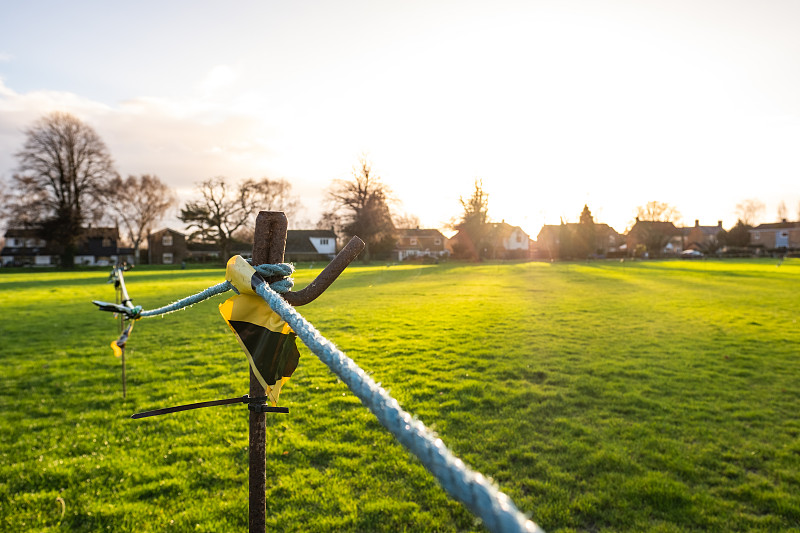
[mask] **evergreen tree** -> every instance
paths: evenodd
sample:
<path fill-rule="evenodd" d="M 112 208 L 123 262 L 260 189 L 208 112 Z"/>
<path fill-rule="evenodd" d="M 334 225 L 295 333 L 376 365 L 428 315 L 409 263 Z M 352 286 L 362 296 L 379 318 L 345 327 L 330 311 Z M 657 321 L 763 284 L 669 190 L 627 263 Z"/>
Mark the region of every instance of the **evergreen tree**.
<path fill-rule="evenodd" d="M 727 232 L 725 236 L 725 243 L 727 246 L 738 247 L 747 247 L 750 243 L 750 235 L 749 231 L 753 227 L 746 223 L 741 219 L 739 219 L 734 227 Z"/>
<path fill-rule="evenodd" d="M 585 258 L 595 253 L 596 249 L 596 229 L 593 217 L 587 205 L 585 205 L 580 215 L 576 238 L 576 256 Z"/>
<path fill-rule="evenodd" d="M 471 197 L 466 200 L 462 197 L 459 198 L 463 211 L 460 220 L 455 226 L 463 235 L 467 241 L 466 250 L 474 261 L 485 257 L 487 252 L 490 226 L 488 211 L 488 194 L 483 190 L 482 181 L 476 179 L 474 183 L 474 190 Z"/>

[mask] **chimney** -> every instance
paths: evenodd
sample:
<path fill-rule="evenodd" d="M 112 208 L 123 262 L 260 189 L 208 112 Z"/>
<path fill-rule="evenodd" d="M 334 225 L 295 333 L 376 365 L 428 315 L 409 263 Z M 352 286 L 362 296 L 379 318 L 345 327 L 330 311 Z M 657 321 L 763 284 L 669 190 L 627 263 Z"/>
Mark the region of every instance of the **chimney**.
<path fill-rule="evenodd" d="M 695 219 L 695 227 L 699 227 L 699 219 Z"/>
<path fill-rule="evenodd" d="M 718 220 L 718 228 L 721 229 L 722 229 L 723 220 L 722 222 L 722 220 Z"/>
<path fill-rule="evenodd" d="M 787 219 L 786 218 L 782 218 L 781 221 L 781 223 L 785 223 L 783 224 L 787 223 Z"/>

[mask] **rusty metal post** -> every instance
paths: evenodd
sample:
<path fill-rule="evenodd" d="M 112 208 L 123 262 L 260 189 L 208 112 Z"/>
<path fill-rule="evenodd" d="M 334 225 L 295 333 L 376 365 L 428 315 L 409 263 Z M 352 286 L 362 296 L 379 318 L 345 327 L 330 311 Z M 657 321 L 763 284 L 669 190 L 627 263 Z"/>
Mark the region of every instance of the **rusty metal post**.
<path fill-rule="evenodd" d="M 126 348 L 122 347 L 121 359 L 122 369 L 122 389 L 123 399 L 127 398 L 126 397 L 126 370 L 125 353 L 125 349 Z"/>
<path fill-rule="evenodd" d="M 124 281 L 124 277 L 123 273 L 125 269 L 119 266 L 118 272 L 119 296 L 122 304 L 129 308 L 134 308 L 130 298 Z M 122 390 L 123 398 L 126 399 L 126 369 L 125 348 L 123 345 L 121 354 L 122 376 Z M 124 332 L 125 320 L 124 316 L 120 315 L 120 333 Z"/>
<path fill-rule="evenodd" d="M 265 443 L 266 421 L 265 413 L 249 411 L 249 533 L 265 533 L 266 493 L 266 447 Z M 278 263 L 283 262 L 288 226 L 288 220 L 283 212 L 271 212 L 261 211 L 257 217 L 255 229 L 253 251 L 253 264 Z M 265 391 L 250 368 L 249 396 L 254 397 L 265 397 Z"/>

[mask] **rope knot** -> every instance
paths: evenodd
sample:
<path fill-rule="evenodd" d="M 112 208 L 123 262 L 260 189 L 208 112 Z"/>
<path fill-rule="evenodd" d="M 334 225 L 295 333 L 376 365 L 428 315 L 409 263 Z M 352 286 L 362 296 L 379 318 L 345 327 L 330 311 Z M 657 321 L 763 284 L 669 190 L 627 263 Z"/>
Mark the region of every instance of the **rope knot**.
<path fill-rule="evenodd" d="M 289 292 L 294 287 L 294 280 L 290 276 L 295 270 L 293 264 L 283 263 L 277 264 L 262 264 L 253 267 L 257 272 L 266 278 L 280 276 L 284 278 L 270 283 L 269 285 L 272 290 L 281 294 Z"/>

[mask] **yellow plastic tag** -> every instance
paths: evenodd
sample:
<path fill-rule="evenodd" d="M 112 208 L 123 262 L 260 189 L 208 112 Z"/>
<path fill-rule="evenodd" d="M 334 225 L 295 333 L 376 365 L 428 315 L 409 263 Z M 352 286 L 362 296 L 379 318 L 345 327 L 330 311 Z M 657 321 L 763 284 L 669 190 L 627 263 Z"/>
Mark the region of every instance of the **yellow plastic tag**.
<path fill-rule="evenodd" d="M 242 256 L 237 255 L 230 258 L 226 267 L 226 280 L 230 282 L 237 290 L 241 294 L 255 294 L 251 284 L 251 280 L 256 271 Z"/>
<path fill-rule="evenodd" d="M 111 342 L 110 346 L 113 352 L 116 357 L 121 357 L 122 353 L 122 349 L 118 345 L 116 340 L 115 340 Z"/>

